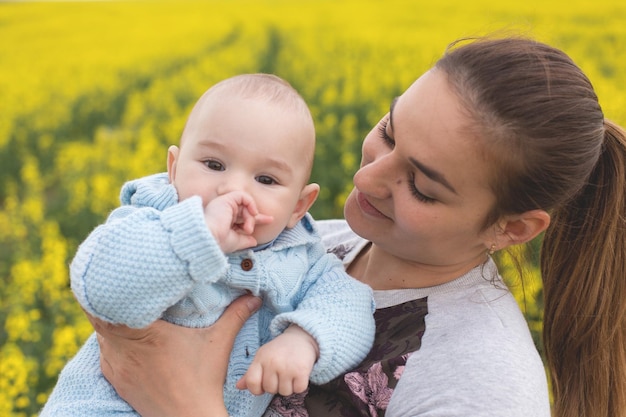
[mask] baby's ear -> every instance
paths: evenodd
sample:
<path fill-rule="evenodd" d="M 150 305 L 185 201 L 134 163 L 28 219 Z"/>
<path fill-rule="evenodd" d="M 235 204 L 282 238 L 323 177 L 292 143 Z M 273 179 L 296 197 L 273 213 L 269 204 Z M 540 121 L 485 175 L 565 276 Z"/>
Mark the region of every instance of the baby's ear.
<path fill-rule="evenodd" d="M 312 183 L 305 186 L 302 190 L 299 198 L 295 208 L 287 225 L 288 228 L 293 228 L 308 211 L 318 197 L 320 188 L 318 184 Z"/>
<path fill-rule="evenodd" d="M 167 165 L 168 175 L 170 183 L 174 183 L 174 180 L 176 176 L 177 161 L 180 150 L 177 146 L 173 145 L 169 147 L 168 152 Z"/>

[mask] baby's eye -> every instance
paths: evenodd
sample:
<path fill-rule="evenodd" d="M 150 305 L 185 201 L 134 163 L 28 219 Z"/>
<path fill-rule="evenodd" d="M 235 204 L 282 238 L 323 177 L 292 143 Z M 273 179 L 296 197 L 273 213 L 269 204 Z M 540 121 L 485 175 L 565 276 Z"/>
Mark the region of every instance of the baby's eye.
<path fill-rule="evenodd" d="M 224 165 L 218 161 L 212 160 L 206 160 L 208 161 L 204 161 L 204 163 L 209 169 L 217 171 L 224 171 L 225 169 Z"/>
<path fill-rule="evenodd" d="M 277 181 L 270 177 L 265 175 L 263 175 L 256 177 L 256 179 L 259 183 L 266 185 L 270 185 L 277 184 Z"/>

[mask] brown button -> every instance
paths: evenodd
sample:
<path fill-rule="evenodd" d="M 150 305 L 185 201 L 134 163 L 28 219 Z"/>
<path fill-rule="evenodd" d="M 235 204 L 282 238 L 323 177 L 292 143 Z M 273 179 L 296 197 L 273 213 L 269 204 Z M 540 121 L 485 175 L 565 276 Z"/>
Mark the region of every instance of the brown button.
<path fill-rule="evenodd" d="M 241 268 L 245 271 L 250 271 L 253 267 L 253 261 L 250 259 L 243 259 L 241 262 Z"/>

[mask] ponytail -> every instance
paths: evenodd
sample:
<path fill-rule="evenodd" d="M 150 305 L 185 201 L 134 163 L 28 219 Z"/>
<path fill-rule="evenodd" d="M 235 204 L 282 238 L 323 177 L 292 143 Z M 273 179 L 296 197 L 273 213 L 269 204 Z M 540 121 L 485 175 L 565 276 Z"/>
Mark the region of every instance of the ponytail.
<path fill-rule="evenodd" d="M 541 265 L 544 293 L 544 346 L 554 397 L 555 417 L 593 417 L 626 416 L 626 131 L 605 119 L 604 145 L 598 161 L 586 185 L 574 199 L 552 213 L 550 226 L 544 236 L 541 254 Z"/>

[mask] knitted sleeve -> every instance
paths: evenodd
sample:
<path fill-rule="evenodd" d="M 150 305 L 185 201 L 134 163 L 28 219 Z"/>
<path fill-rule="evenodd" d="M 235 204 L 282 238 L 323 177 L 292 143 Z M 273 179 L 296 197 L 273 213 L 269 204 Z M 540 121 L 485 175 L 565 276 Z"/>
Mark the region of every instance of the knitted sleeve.
<path fill-rule="evenodd" d="M 276 316 L 271 325 L 272 334 L 276 335 L 293 323 L 305 330 L 316 340 L 319 346 L 320 355 L 309 378 L 313 383 L 320 384 L 327 382 L 359 364 L 369 352 L 374 339 L 375 327 L 373 313 L 375 308 L 371 288 L 347 275 L 342 264 L 334 255 L 326 254 L 321 245 L 316 245 L 313 249 L 316 253 L 312 256 L 318 259 L 309 272 L 309 276 L 303 288 L 306 292 L 295 310 Z"/>
<path fill-rule="evenodd" d="M 158 319 L 166 309 L 185 296 L 195 283 L 212 282 L 224 273 L 227 266 L 226 258 L 205 225 L 201 199 L 196 196 L 160 211 L 151 207 L 122 206 L 113 212 L 106 223 L 96 228 L 80 246 L 70 266 L 71 285 L 77 300 L 87 312 L 106 321 L 138 328 L 144 327 Z"/>

